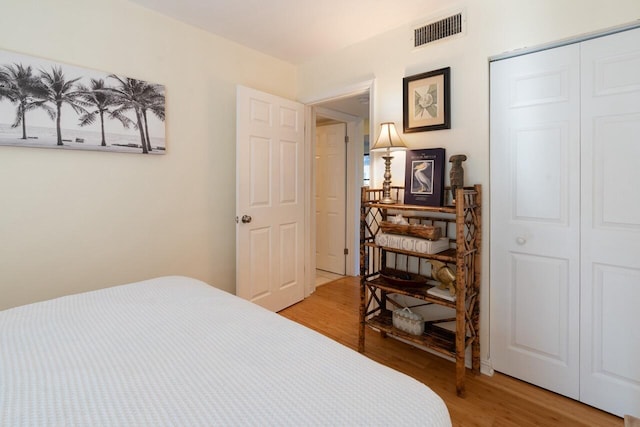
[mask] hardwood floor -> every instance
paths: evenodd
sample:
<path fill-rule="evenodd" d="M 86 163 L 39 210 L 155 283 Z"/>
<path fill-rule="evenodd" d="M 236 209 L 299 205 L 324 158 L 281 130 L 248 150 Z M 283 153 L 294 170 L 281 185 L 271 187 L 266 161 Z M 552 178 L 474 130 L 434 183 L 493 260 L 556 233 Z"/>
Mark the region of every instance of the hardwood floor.
<path fill-rule="evenodd" d="M 454 363 L 391 338 L 382 338 L 379 333 L 367 328 L 365 354 L 370 358 L 413 377 L 427 385 L 442 397 L 448 407 L 454 426 L 618 426 L 623 426 L 623 419 L 529 384 L 498 373 L 491 377 L 483 375 L 477 377 L 467 370 L 466 387 L 466 398 L 456 397 Z M 348 277 L 318 287 L 315 293 L 305 300 L 280 312 L 283 316 L 313 329 L 355 350 L 357 346 L 359 287 L 359 278 Z"/>

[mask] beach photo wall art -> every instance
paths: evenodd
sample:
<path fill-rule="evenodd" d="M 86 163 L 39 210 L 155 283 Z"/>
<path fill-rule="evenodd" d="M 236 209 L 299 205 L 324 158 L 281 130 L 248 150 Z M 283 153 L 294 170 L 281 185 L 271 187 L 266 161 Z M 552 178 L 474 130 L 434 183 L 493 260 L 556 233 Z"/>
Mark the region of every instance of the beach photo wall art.
<path fill-rule="evenodd" d="M 0 145 L 46 148 L 81 149 L 85 150 L 153 154 L 165 154 L 165 86 L 136 79 L 59 63 L 26 55 L 0 50 Z"/>

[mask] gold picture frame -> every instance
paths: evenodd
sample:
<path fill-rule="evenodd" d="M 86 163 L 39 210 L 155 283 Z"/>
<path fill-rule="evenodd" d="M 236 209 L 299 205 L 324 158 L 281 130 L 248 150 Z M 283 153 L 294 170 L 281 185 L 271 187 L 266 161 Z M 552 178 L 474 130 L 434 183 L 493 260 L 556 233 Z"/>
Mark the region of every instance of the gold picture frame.
<path fill-rule="evenodd" d="M 451 128 L 450 109 L 450 67 L 448 67 L 403 78 L 403 121 L 405 133 L 429 131 Z"/>

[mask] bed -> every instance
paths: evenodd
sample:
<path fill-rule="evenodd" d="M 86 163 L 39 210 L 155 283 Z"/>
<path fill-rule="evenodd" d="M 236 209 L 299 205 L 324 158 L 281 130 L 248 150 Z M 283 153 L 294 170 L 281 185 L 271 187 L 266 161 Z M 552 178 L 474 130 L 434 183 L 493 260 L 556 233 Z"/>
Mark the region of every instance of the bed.
<path fill-rule="evenodd" d="M 184 277 L 170 276 L 55 299 L 0 311 L 0 426 L 124 426 L 305 425 L 412 425 L 451 426 L 448 411 L 441 398 L 420 382 L 380 364 L 318 333 L 249 302 L 196 280 Z"/>

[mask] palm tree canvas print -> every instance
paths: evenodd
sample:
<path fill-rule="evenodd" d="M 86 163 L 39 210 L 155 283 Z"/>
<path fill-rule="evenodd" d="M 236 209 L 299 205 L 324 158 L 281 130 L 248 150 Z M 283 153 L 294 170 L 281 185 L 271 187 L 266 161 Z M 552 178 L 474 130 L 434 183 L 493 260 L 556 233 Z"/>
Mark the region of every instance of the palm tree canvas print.
<path fill-rule="evenodd" d="M 99 151 L 113 151 L 152 154 L 165 154 L 165 91 L 164 86 L 132 78 L 58 63 L 25 55 L 0 50 L 0 145 L 48 148 L 81 149 Z"/>

